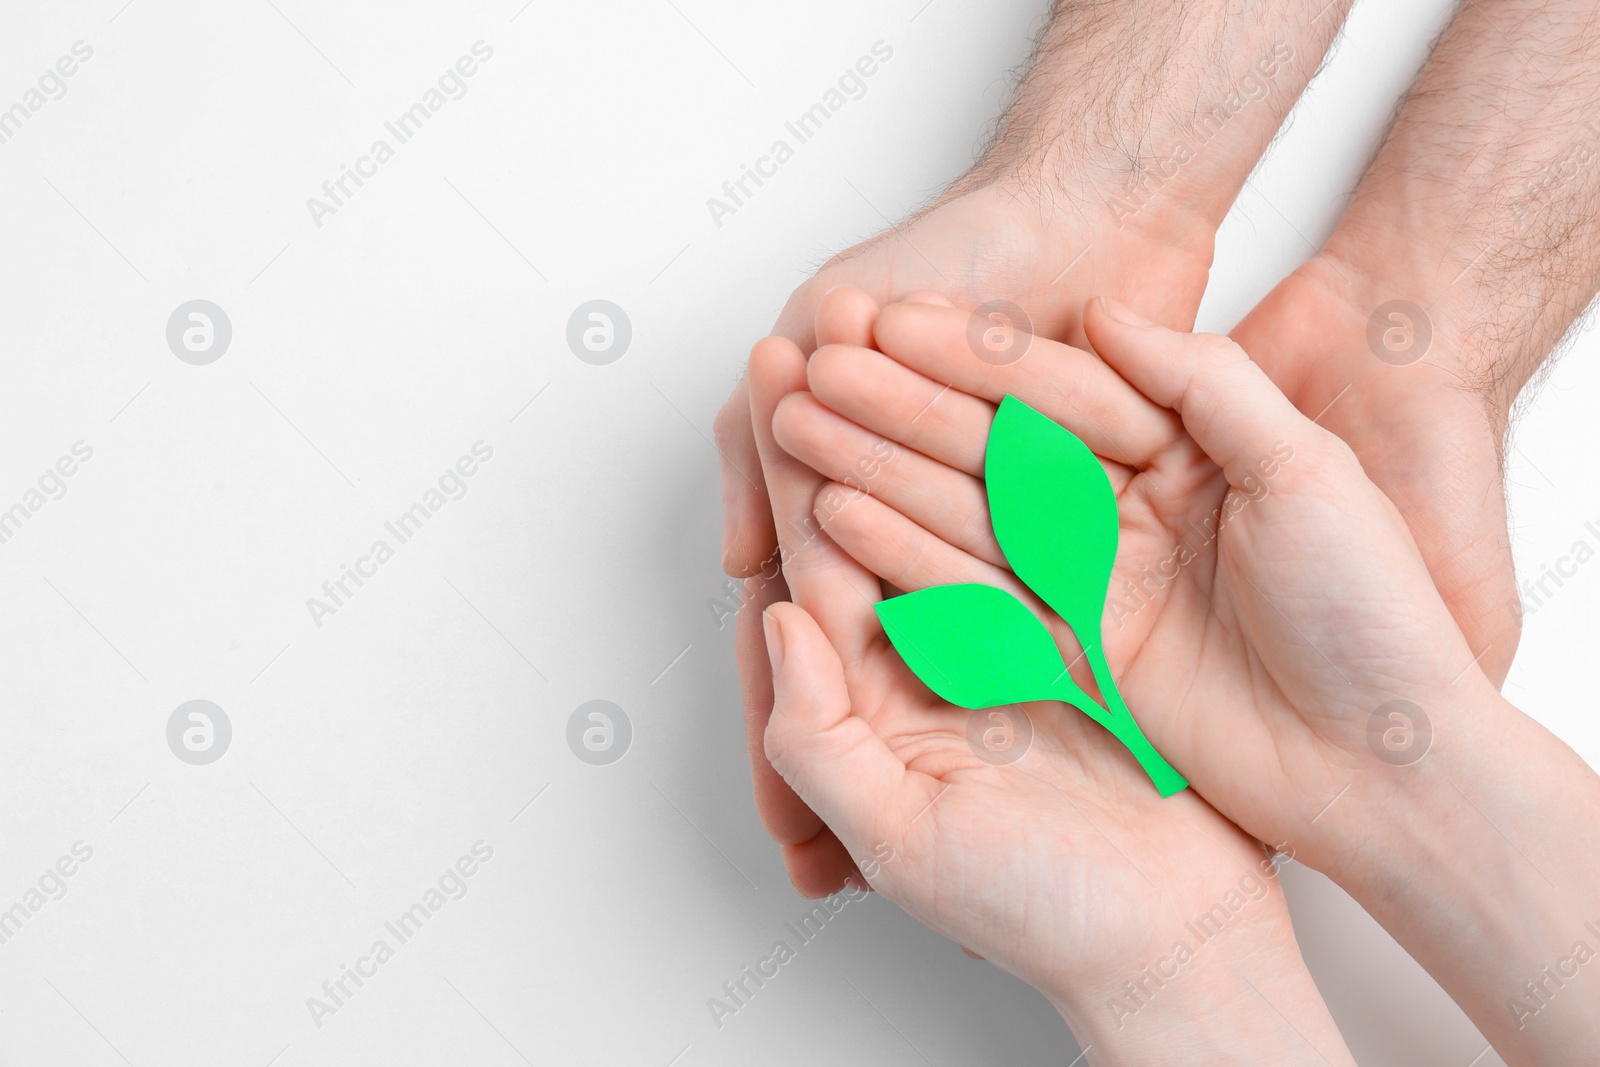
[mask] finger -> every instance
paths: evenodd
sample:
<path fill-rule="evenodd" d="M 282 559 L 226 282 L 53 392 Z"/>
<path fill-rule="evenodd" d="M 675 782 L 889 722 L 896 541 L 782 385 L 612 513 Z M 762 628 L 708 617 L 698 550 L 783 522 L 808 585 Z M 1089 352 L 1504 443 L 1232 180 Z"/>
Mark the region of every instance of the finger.
<path fill-rule="evenodd" d="M 817 350 L 806 370 L 806 379 L 819 402 L 845 419 L 974 478 L 984 475 L 984 454 L 989 446 L 989 428 L 995 420 L 995 405 L 940 383 L 875 350 L 849 346 L 831 346 Z M 1101 459 L 1113 490 L 1120 495 L 1137 472 L 1123 463 Z"/>
<path fill-rule="evenodd" d="M 796 345 L 783 338 L 769 337 L 756 345 L 750 360 L 751 410 L 758 449 L 766 476 L 781 549 L 782 566 L 793 599 L 812 613 L 846 661 L 858 661 L 879 631 L 873 606 L 880 597 L 879 581 L 835 545 L 812 518 L 814 495 L 825 479 L 781 449 L 773 438 L 771 424 L 775 408 L 784 395 L 805 388 L 806 361 Z"/>
<path fill-rule="evenodd" d="M 830 895 L 850 884 L 860 888 L 868 888 L 855 862 L 844 845 L 831 830 L 824 825 L 820 832 L 808 841 L 783 847 L 783 857 L 791 884 L 801 896 L 814 899 Z"/>
<path fill-rule="evenodd" d="M 1143 396 L 1093 354 L 1041 337 L 1029 337 L 1020 357 L 999 365 L 979 357 L 984 323 L 963 310 L 902 303 L 885 306 L 873 327 L 877 349 L 939 383 L 997 404 L 1007 394 L 1016 396 L 1074 432 L 1098 455 L 1140 470 L 1181 435 L 1176 419 Z"/>
<path fill-rule="evenodd" d="M 1306 451 L 1330 455 L 1349 452 L 1336 436 L 1313 423 L 1295 407 L 1236 343 L 1221 336 L 1182 333 L 1151 325 L 1124 306 L 1098 298 L 1085 309 L 1085 330 L 1097 353 L 1154 402 L 1178 413 L 1190 437 L 1223 471 L 1230 485 L 1242 490 L 1254 483 L 1264 464 Z"/>
<path fill-rule="evenodd" d="M 747 381 L 741 378 L 730 398 L 719 412 L 714 423 L 714 441 L 721 460 L 721 484 L 724 513 L 722 552 L 724 572 L 735 577 L 745 577 L 758 572 L 777 547 L 772 515 L 750 419 Z"/>
<path fill-rule="evenodd" d="M 766 751 L 771 763 L 845 843 L 861 846 L 878 838 L 875 829 L 885 820 L 898 824 L 898 812 L 906 805 L 906 790 L 926 804 L 933 794 L 932 779 L 912 774 L 862 718 L 853 715 L 841 659 L 815 620 L 796 604 L 775 604 L 764 615 L 774 672 L 774 711 L 766 733 Z"/>
<path fill-rule="evenodd" d="M 983 481 L 873 433 L 826 408 L 810 393 L 794 393 L 783 399 L 775 414 L 773 429 L 776 440 L 788 452 L 832 480 L 876 496 L 942 540 L 998 567 L 1007 563 L 994 536 Z"/>
<path fill-rule="evenodd" d="M 1012 594 L 1046 623 L 1079 685 L 1093 692 L 1090 672 L 1080 657 L 1081 647 L 1075 634 L 1007 569 L 990 564 L 943 541 L 888 504 L 838 484 L 829 484 L 818 494 L 817 517 L 838 546 L 893 587 L 909 593 L 939 585 L 974 583 L 998 587 Z"/>
<path fill-rule="evenodd" d="M 844 344 L 868 346 L 872 343 L 872 325 L 879 311 L 879 305 L 872 296 L 859 288 L 839 287 L 828 291 L 819 304 L 815 321 L 815 337 L 817 346 Z"/>
<path fill-rule="evenodd" d="M 981 474 L 988 430 L 995 414 L 995 405 L 939 383 L 872 349 L 856 346 L 831 346 L 817 350 L 807 370 L 809 389 L 822 404 L 848 420 L 916 450 L 952 468 L 973 475 Z"/>
<path fill-rule="evenodd" d="M 806 370 L 813 394 L 823 405 L 858 425 L 915 450 L 944 465 L 974 477 L 982 477 L 988 435 L 996 411 L 994 404 L 937 382 L 882 353 L 867 348 L 836 345 L 818 349 Z M 1107 474 L 1119 495 L 1133 477 L 1133 470 L 1117 462 L 1105 462 Z"/>
<path fill-rule="evenodd" d="M 816 515 L 835 543 L 862 565 L 899 590 L 909 592 L 940 585 L 973 583 L 1000 587 L 1029 603 L 1038 602 L 1010 571 L 984 561 L 943 541 L 885 502 L 837 484 L 827 485 L 818 496 Z"/>
<path fill-rule="evenodd" d="M 752 787 L 757 812 L 768 834 L 782 845 L 805 843 L 826 829 L 820 818 L 799 798 L 765 757 L 765 733 L 773 708 L 772 674 L 762 621 L 763 612 L 772 604 L 787 598 L 787 589 L 775 562 L 768 569 L 742 582 L 735 643 L 742 690 L 747 750 L 751 769 Z"/>

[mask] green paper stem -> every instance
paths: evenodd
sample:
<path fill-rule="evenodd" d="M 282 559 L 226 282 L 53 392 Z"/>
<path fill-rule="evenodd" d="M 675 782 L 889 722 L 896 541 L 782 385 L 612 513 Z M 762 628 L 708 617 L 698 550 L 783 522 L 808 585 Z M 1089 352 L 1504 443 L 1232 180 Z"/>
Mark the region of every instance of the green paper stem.
<path fill-rule="evenodd" d="M 985 459 L 985 482 L 995 535 L 1013 572 L 1071 628 L 1084 648 L 1106 704 L 1095 703 L 1073 680 L 1049 631 L 1025 604 L 1001 589 L 980 584 L 935 586 L 880 602 L 875 609 L 890 640 L 912 672 L 945 701 L 976 710 L 1029 700 L 1057 700 L 1071 705 L 1099 723 L 1131 753 L 1164 798 L 1187 787 L 1187 781 L 1154 749 L 1125 705 L 1103 655 L 1101 623 L 1120 532 L 1117 499 L 1098 457 L 1076 436 L 1016 398 L 1006 396 L 991 427 Z"/>
<path fill-rule="evenodd" d="M 1132 754 L 1163 797 L 1168 797 L 1186 788 L 1189 782 L 1156 749 L 1146 737 L 1124 702 L 1105 658 L 1102 644 L 1097 632 L 1085 647 L 1085 652 L 1095 678 L 1111 713 L 1108 721 L 1102 723 Z"/>

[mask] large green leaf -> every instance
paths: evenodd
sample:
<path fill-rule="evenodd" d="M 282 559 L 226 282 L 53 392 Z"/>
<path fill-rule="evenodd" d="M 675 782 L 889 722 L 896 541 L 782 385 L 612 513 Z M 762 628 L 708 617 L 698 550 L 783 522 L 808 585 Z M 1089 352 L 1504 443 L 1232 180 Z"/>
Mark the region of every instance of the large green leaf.
<path fill-rule="evenodd" d="M 1114 491 L 1097 456 L 1075 435 L 1015 397 L 1005 396 L 992 423 L 985 460 L 985 479 L 995 535 L 1013 572 L 1073 628 L 1083 642 L 1097 641 L 1118 542 L 1119 519 Z"/>
<path fill-rule="evenodd" d="M 1086 699 L 1072 702 L 1107 727 L 1137 759 L 1164 797 L 1186 787 L 1186 781 L 1152 746 L 1127 708 L 1105 657 L 1101 621 L 1118 546 L 1119 514 L 1115 493 L 1097 456 L 1077 436 L 1009 394 L 1003 400 L 992 423 L 985 460 L 986 491 L 996 538 L 1013 572 L 1070 626 L 1078 638 L 1105 700 L 1107 712 Z"/>
<path fill-rule="evenodd" d="M 971 710 L 1051 697 L 1052 682 L 1065 671 L 1063 660 L 1048 630 L 1028 608 L 1006 591 L 982 584 L 957 584 L 932 587 L 880 602 L 875 608 L 888 636 L 906 664 L 934 693 L 951 703 Z"/>

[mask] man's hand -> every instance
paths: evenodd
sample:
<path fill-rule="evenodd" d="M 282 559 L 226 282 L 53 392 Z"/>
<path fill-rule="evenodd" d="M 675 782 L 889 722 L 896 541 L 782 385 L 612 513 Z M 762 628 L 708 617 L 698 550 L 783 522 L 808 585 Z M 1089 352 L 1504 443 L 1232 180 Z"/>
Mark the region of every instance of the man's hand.
<path fill-rule="evenodd" d="M 1405 517 L 1441 593 L 1486 673 L 1498 684 L 1506 675 L 1520 637 L 1521 611 L 1511 557 L 1501 468 L 1505 438 L 1517 397 L 1594 296 L 1600 269 L 1600 23 L 1589 0 L 1477 0 L 1464 5 L 1436 46 L 1341 221 L 1320 253 L 1278 286 L 1232 335 L 1303 410 L 1342 436 Z"/>
<path fill-rule="evenodd" d="M 870 344 L 870 310 L 826 295 L 840 286 L 855 286 L 878 305 L 933 288 L 970 309 L 992 300 L 1007 300 L 1024 310 L 1028 330 L 1081 343 L 1079 311 L 1090 294 L 1109 293 L 1154 320 L 1181 330 L 1191 327 L 1208 275 L 1216 228 L 1336 34 L 1350 0 L 1247 0 L 1241 5 L 1106 8 L 1103 4 L 1061 0 L 990 151 L 947 195 L 905 224 L 839 255 L 793 295 L 774 330 L 807 354 L 828 343 Z M 756 805 L 770 833 L 783 844 L 791 878 L 803 894 L 818 895 L 837 889 L 853 868 L 843 847 L 768 767 L 759 745 L 770 712 L 773 691 L 757 619 L 766 605 L 785 598 L 767 478 L 757 456 L 744 383 L 717 417 L 716 435 L 724 466 L 724 569 L 746 581 L 737 640 Z M 1105 69 L 1115 76 L 1084 78 L 1083 72 Z"/>
<path fill-rule="evenodd" d="M 1508 412 L 1463 385 L 1460 343 L 1436 334 L 1427 340 L 1427 355 L 1409 363 L 1397 348 L 1390 363 L 1373 354 L 1367 336 L 1373 312 L 1387 302 L 1393 289 L 1378 289 L 1353 266 L 1325 254 L 1314 257 L 1277 286 L 1233 331 L 1232 336 L 1303 411 L 1340 436 L 1355 452 L 1368 476 L 1389 496 L 1407 522 L 1436 585 L 1482 667 L 1497 685 L 1505 679 L 1518 643 L 1521 623 L 1507 520 L 1501 453 Z M 1431 328 L 1405 307 L 1381 325 L 1398 347 Z M 1385 253 L 1381 245 L 1364 246 L 1363 258 L 1379 260 Z M 1418 293 L 1415 283 L 1401 291 Z"/>

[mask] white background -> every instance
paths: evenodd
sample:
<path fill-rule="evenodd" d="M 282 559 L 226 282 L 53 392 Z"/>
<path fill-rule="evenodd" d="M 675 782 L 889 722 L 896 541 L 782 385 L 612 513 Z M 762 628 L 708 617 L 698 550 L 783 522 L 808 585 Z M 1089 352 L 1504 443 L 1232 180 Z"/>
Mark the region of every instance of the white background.
<path fill-rule="evenodd" d="M 0 951 L 0 1063 L 275 1064 L 1067 1064 L 1078 1052 L 1041 998 L 876 900 L 852 905 L 720 1031 L 704 1002 L 805 912 L 753 815 L 730 635 L 707 605 L 724 599 L 713 414 L 789 291 L 829 254 L 911 210 L 969 163 L 1046 6 L 1039 0 L 748 5 L 725 0 L 311 4 L 305 0 L 37 2 L 4 6 L 0 107 L 8 106 L 79 39 L 95 54 L 0 153 L 0 509 L 14 502 L 79 439 L 95 454 L 0 552 L 5 732 L 0 747 L 0 909 L 81 839 L 94 855 Z M 1201 325 L 1223 330 L 1323 237 L 1450 4 L 1361 4 L 1338 50 L 1226 224 Z M 1347 898 L 1314 874 L 1288 874 L 1306 956 L 1361 1063 L 1466 1067 L 1484 1044 L 1449 1001 Z M 1535 573 L 1600 522 L 1584 422 L 1600 396 L 1594 338 L 1581 338 L 1521 422 L 1509 460 L 1518 562 Z M 1588 712 L 1600 564 L 1531 616 L 1509 694 L 1598 762 L 1600 727 Z M 736 215 L 715 226 L 704 203 L 881 39 L 894 59 Z M 479 39 L 495 52 L 455 99 L 320 228 L 305 205 Z M 479 839 L 495 850 L 468 885 L 319 1029 L 306 1004 Z M 479 439 L 494 458 L 320 629 L 305 605 Z M 632 347 L 610 367 L 580 363 L 565 346 L 567 315 L 592 298 L 615 300 L 633 321 Z M 568 714 L 596 697 L 621 705 L 635 727 L 631 751 L 611 767 L 582 764 L 565 743 Z M 192 298 L 215 300 L 232 319 L 232 347 L 209 367 L 179 362 L 164 339 L 168 314 Z M 166 747 L 168 715 L 194 697 L 224 707 L 235 735 L 219 763 L 190 767 Z"/>

